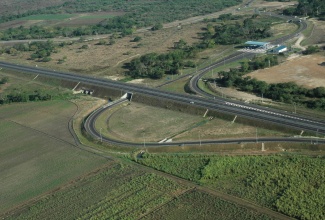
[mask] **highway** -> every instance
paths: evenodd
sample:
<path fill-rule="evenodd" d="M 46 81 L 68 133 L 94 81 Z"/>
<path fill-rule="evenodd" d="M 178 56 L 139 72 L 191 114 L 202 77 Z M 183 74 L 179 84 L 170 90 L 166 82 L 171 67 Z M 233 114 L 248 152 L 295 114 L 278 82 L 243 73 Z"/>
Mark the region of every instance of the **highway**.
<path fill-rule="evenodd" d="M 112 88 L 128 92 L 137 93 L 179 102 L 198 106 L 207 109 L 214 110 L 225 113 L 263 121 L 277 124 L 315 133 L 321 134 L 325 134 L 325 122 L 288 113 L 267 109 L 257 106 L 248 106 L 244 103 L 234 105 L 232 101 L 208 99 L 203 97 L 199 97 L 191 95 L 186 95 L 169 92 L 154 88 L 144 87 L 137 85 L 115 81 L 76 74 L 56 71 L 40 68 L 13 64 L 0 61 L 0 66 L 3 68 L 23 72 L 43 75 L 45 76 L 85 83 L 108 88 Z"/>

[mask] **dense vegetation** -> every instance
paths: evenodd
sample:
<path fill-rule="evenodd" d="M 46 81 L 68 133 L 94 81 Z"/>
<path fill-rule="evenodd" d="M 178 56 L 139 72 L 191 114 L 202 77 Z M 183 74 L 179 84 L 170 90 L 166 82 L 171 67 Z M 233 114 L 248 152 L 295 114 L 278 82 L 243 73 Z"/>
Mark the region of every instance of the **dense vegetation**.
<path fill-rule="evenodd" d="M 259 69 L 278 64 L 277 56 L 270 55 L 266 56 L 256 57 L 250 61 L 244 61 L 241 65 L 241 69 L 232 68 L 228 71 L 221 71 L 218 73 L 219 77 L 212 80 L 223 86 L 228 87 L 235 87 L 243 91 L 253 93 L 259 96 L 263 94 L 264 97 L 277 101 L 288 103 L 299 103 L 309 108 L 320 109 L 325 109 L 325 87 L 320 87 L 309 89 L 299 86 L 293 82 L 279 83 L 275 83 L 269 84 L 264 81 L 258 80 L 249 76 L 244 77 L 248 72 Z"/>
<path fill-rule="evenodd" d="M 306 16 L 318 17 L 322 19 L 323 20 L 325 20 L 325 1 L 319 0 L 299 0 L 299 2 L 296 8 L 289 8 L 284 10 L 284 13 L 288 15 L 295 15 Z"/>
<path fill-rule="evenodd" d="M 191 61 L 185 59 L 187 59 L 195 57 L 198 51 L 198 49 L 193 46 L 188 46 L 184 40 L 180 40 L 179 42 L 175 43 L 175 49 L 165 54 L 160 54 L 152 53 L 146 54 L 134 59 L 125 66 L 129 70 L 126 74 L 134 78 L 143 77 L 141 78 L 147 77 L 155 79 L 159 79 L 165 74 L 169 74 L 173 75 L 179 73 L 179 69 L 186 67 L 195 67 L 195 64 Z"/>
<path fill-rule="evenodd" d="M 206 31 L 203 35 L 203 47 L 210 48 L 217 44 L 227 45 L 228 44 L 237 44 L 242 43 L 248 39 L 260 39 L 272 36 L 270 32 L 271 25 L 271 21 L 268 21 L 256 19 L 256 15 L 251 18 L 245 18 L 242 23 L 238 21 L 234 23 L 233 22 L 229 23 L 229 22 L 222 24 L 218 24 L 214 26 L 210 23 L 207 26 Z M 224 19 L 224 17 L 219 17 L 219 19 Z M 230 16 L 232 14 L 225 14 Z"/>
<path fill-rule="evenodd" d="M 12 28 L 1 33 L 0 34 L 0 39 L 3 40 L 17 39 L 44 38 L 51 38 L 57 36 L 78 36 L 94 34 L 112 33 L 118 31 L 127 34 L 131 34 L 134 30 L 136 28 L 148 26 L 161 27 L 159 24 L 187 18 L 194 16 L 210 13 L 238 4 L 243 1 L 239 0 L 217 0 L 205 0 L 198 2 L 194 0 L 156 1 L 150 2 L 142 0 L 128 1 L 101 0 L 95 2 L 92 0 L 74 0 L 76 1 L 67 2 L 62 5 L 38 10 L 18 15 L 2 16 L 0 18 L 0 22 L 2 22 L 34 14 L 72 13 L 81 12 L 112 11 L 121 11 L 126 13 L 120 16 L 109 18 L 97 25 L 76 28 L 64 27 L 39 27 L 33 26 L 30 28 Z M 39 29 L 37 33 L 30 29 Z"/>
<path fill-rule="evenodd" d="M 210 219 L 227 220 L 240 219 L 264 219 L 266 220 L 271 218 L 263 214 L 258 214 L 257 212 L 249 210 L 232 203 L 228 202 L 204 192 L 196 190 L 194 190 L 176 199 L 175 199 L 170 202 L 156 211 L 155 211 L 144 217 L 144 219 Z"/>
<path fill-rule="evenodd" d="M 185 155 L 153 154 L 145 153 L 142 159 L 137 160 L 140 163 L 188 179 L 192 178 L 199 183 L 205 184 L 235 195 L 252 200 L 260 204 L 300 219 L 325 219 L 325 203 L 323 196 L 325 193 L 325 177 L 324 173 L 325 165 L 325 158 L 321 157 L 313 158 L 305 156 L 232 156 L 223 157 L 219 156 L 204 155 L 200 156 L 187 154 Z M 191 171 L 201 175 L 190 175 Z M 204 163 L 191 162 L 194 161 L 204 161 Z"/>

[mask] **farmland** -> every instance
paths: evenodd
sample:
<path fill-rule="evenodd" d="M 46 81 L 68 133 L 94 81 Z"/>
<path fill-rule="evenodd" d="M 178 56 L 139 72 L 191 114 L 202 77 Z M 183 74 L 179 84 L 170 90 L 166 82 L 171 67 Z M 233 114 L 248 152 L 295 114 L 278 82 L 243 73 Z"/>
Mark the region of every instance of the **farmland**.
<path fill-rule="evenodd" d="M 152 173 L 147 173 L 140 170 L 133 166 L 129 166 L 124 164 L 113 164 L 98 171 L 78 180 L 72 185 L 70 185 L 41 199 L 31 206 L 12 215 L 9 219 L 59 219 L 87 219 L 91 218 L 112 219 L 119 219 L 123 218 L 134 219 L 145 214 L 155 207 L 166 203 L 186 191 L 187 187 L 165 178 Z"/>
<path fill-rule="evenodd" d="M 221 220 L 244 219 L 263 219 L 267 220 L 272 218 L 264 214 L 260 214 L 254 211 L 248 210 L 235 204 L 227 202 L 216 197 L 214 197 L 204 192 L 196 190 L 192 191 L 181 196 L 181 197 L 170 202 L 166 205 L 151 213 L 141 219 L 199 219 L 203 218 L 206 219 L 216 219 L 216 217 Z"/>
<path fill-rule="evenodd" d="M 45 102 L 18 104 L 13 104 L 0 107 L 0 113 L 1 117 L 0 122 L 0 176 L 1 174 L 0 186 L 1 202 L 0 213 L 21 203 L 25 202 L 75 178 L 107 162 L 107 159 L 96 156 L 76 148 L 74 141 L 68 129 L 68 122 L 76 110 L 76 106 L 68 101 L 50 101 Z"/>
<path fill-rule="evenodd" d="M 163 154 L 144 154 L 142 159 L 139 159 L 138 162 L 162 171 L 183 177 L 234 195 L 251 200 L 261 205 L 266 206 L 290 216 L 305 219 L 323 219 L 325 215 L 324 211 L 325 205 L 323 198 L 325 187 L 325 176 L 323 175 L 325 166 L 324 157 L 318 157 L 314 158 L 305 156 L 284 155 L 264 156 L 230 156 L 226 157 L 206 155 L 177 154 L 173 155 Z M 302 200 L 306 202 L 301 203 Z"/>
<path fill-rule="evenodd" d="M 272 219 L 266 215 L 226 201 L 208 193 L 196 190 L 192 187 L 170 178 L 159 175 L 152 172 L 142 170 L 136 166 L 123 163 L 112 163 L 98 170 L 76 180 L 72 183 L 63 187 L 59 190 L 43 197 L 32 204 L 23 208 L 17 210 L 12 214 L 6 215 L 7 219 L 88 219 L 92 218 L 99 219 L 136 219 L 140 218 L 149 219 L 178 219 L 178 217 L 186 215 L 191 219 L 204 216 L 208 219 L 214 219 L 216 215 L 223 219 L 231 219 L 245 217 L 252 219 Z"/>

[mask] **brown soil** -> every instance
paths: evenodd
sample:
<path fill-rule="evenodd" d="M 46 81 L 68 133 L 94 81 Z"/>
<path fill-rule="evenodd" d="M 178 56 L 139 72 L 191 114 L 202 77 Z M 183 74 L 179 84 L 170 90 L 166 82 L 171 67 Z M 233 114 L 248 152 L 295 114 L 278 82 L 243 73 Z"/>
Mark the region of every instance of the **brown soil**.
<path fill-rule="evenodd" d="M 318 65 L 325 61 L 325 57 L 320 54 L 314 54 L 316 55 L 299 56 L 293 59 L 289 59 L 289 60 L 277 66 L 267 69 L 258 70 L 253 72 L 248 75 L 254 78 L 265 81 L 269 83 L 294 82 L 307 88 L 311 88 L 320 87 L 325 85 L 325 66 Z"/>

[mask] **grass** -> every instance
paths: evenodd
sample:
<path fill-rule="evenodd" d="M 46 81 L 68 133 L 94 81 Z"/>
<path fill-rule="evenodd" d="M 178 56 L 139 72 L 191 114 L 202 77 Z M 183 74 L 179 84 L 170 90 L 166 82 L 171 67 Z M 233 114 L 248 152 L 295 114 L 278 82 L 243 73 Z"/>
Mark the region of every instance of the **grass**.
<path fill-rule="evenodd" d="M 2 212 L 21 203 L 38 196 L 86 172 L 91 170 L 100 165 L 107 162 L 107 159 L 102 158 L 79 149 L 75 147 L 74 142 L 67 128 L 68 122 L 76 110 L 76 106 L 70 102 L 64 101 L 48 101 L 50 102 L 29 103 L 5 105 L 0 108 L 0 115 L 7 117 L 0 119 L 0 139 L 1 145 L 0 149 L 1 153 L 0 158 L 0 174 L 2 177 L 0 181 L 1 186 L 0 191 L 1 196 L 0 201 L 1 205 L 0 212 Z"/>
<path fill-rule="evenodd" d="M 91 15 L 85 15 L 80 17 L 80 19 L 96 19 L 100 18 L 105 19 L 111 18 L 116 16 L 115 15 L 107 14 L 103 14 L 97 15 L 99 14 L 95 14 Z"/>
<path fill-rule="evenodd" d="M 107 119 L 110 114 L 109 112 L 97 120 L 96 126 L 98 130 L 103 127 L 102 134 L 124 140 L 143 142 L 145 137 L 145 142 L 157 142 L 163 139 L 172 137 L 182 132 L 191 126 L 203 120 L 200 116 L 189 115 L 185 113 L 144 105 L 136 103 L 132 103 L 116 112 L 114 112 L 107 124 Z"/>
<path fill-rule="evenodd" d="M 305 37 L 306 39 L 301 42 L 302 47 L 303 46 L 306 46 L 306 42 L 307 40 L 311 35 L 313 31 L 314 27 L 314 26 L 313 22 L 309 21 L 305 21 L 307 22 L 307 27 L 302 33 Z"/>
<path fill-rule="evenodd" d="M 162 87 L 162 89 L 173 92 L 182 93 L 186 93 L 185 88 L 184 90 L 185 85 L 189 80 L 190 79 L 186 77 L 186 78 L 181 79 L 174 82 L 166 85 Z"/>

